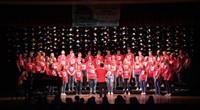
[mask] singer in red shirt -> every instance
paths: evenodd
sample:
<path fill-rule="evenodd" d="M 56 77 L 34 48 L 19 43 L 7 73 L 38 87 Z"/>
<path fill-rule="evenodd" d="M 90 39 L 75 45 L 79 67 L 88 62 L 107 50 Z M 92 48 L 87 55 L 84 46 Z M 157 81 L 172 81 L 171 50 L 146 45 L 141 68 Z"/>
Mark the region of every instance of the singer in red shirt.
<path fill-rule="evenodd" d="M 146 93 L 146 87 L 147 77 L 147 73 L 144 65 L 143 65 L 141 70 L 139 78 L 140 78 L 140 84 L 142 89 L 142 93 L 140 94 L 145 95 Z"/>
<path fill-rule="evenodd" d="M 101 98 L 102 96 L 102 94 L 103 92 L 105 97 L 106 93 L 106 75 L 107 71 L 104 67 L 104 64 L 102 63 L 101 62 L 100 66 L 101 67 L 96 70 L 98 80 L 99 90 L 99 94 Z"/>
<path fill-rule="evenodd" d="M 75 75 L 76 89 L 76 94 L 81 95 L 82 86 L 83 78 L 83 74 L 81 70 L 81 66 L 79 65 L 78 64 L 74 77 Z"/>

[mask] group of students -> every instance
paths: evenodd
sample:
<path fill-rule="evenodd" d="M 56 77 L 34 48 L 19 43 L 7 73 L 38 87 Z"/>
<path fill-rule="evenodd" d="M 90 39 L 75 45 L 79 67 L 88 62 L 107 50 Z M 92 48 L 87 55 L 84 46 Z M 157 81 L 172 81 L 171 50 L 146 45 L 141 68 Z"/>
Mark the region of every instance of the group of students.
<path fill-rule="evenodd" d="M 66 92 L 74 91 L 78 94 L 81 94 L 81 90 L 86 88 L 89 85 L 90 94 L 95 94 L 96 90 L 97 84 L 102 88 L 106 89 L 108 92 L 108 94 L 113 94 L 113 91 L 118 87 L 123 87 L 124 93 L 130 94 L 130 83 L 133 79 L 135 83 L 136 90 L 141 90 L 142 95 L 146 94 L 147 83 L 151 89 L 155 89 L 155 94 L 160 95 L 161 93 L 160 87 L 162 83 L 166 89 L 167 93 L 166 95 L 170 96 L 172 91 L 171 82 L 176 82 L 180 85 L 183 84 L 183 78 L 184 74 L 190 74 L 185 72 L 190 66 L 191 60 L 188 53 L 184 53 L 180 49 L 178 56 L 173 53 L 168 53 L 165 51 L 162 52 L 158 49 L 155 56 L 153 56 L 152 51 L 149 51 L 147 56 L 143 56 L 142 52 L 138 50 L 138 55 L 136 56 L 132 53 L 130 48 L 127 48 L 127 53 L 124 55 L 122 55 L 119 49 L 116 54 L 112 55 L 111 54 L 110 50 L 105 51 L 107 52 L 105 56 L 101 56 L 101 52 L 99 49 L 96 56 L 92 56 L 91 51 L 89 51 L 85 58 L 82 58 L 82 53 L 78 51 L 77 58 L 75 54 L 71 49 L 68 55 L 65 55 L 65 51 L 63 49 L 60 55 L 56 58 L 53 52 L 50 56 L 46 56 L 45 52 L 40 51 L 35 58 L 34 56 L 34 52 L 30 52 L 29 57 L 26 53 L 24 54 L 19 54 L 17 61 L 17 66 L 19 70 L 19 80 L 18 84 L 22 85 L 24 81 L 29 80 L 28 76 L 38 74 L 42 74 L 48 76 L 57 76 L 62 78 L 61 95 L 66 95 Z"/>

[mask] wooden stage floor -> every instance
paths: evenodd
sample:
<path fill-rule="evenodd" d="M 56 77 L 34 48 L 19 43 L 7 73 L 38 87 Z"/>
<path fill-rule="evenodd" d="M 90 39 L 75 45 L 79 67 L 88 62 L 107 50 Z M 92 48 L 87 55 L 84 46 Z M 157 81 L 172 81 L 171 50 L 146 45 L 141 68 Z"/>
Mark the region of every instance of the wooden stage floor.
<path fill-rule="evenodd" d="M 136 97 L 138 100 L 140 104 L 145 104 L 145 103 L 149 97 L 149 96 L 153 96 L 155 104 L 200 104 L 200 96 L 169 96 L 161 95 L 157 96 L 152 94 L 143 95 L 137 94 L 129 94 L 131 95 L 125 94 L 111 94 L 113 95 L 107 94 L 108 100 L 110 104 L 114 104 L 115 98 L 119 95 L 123 96 L 126 101 L 127 104 L 129 104 L 129 99 L 132 97 Z M 15 103 L 15 104 L 19 103 L 20 104 L 24 102 L 25 98 L 26 97 L 1 97 L 0 99 L 0 103 L 3 104 L 9 104 Z M 85 102 L 87 102 L 88 98 L 94 96 L 97 104 L 101 104 L 102 102 L 102 98 L 97 94 L 83 94 L 78 96 L 80 96 L 80 98 L 84 98 Z M 65 99 L 68 98 L 72 98 L 73 102 L 74 101 L 76 100 L 74 99 L 76 95 L 63 95 L 62 94 L 61 99 L 65 104 Z M 47 96 L 47 99 L 48 103 L 51 103 L 55 96 L 51 95 L 53 96 Z"/>

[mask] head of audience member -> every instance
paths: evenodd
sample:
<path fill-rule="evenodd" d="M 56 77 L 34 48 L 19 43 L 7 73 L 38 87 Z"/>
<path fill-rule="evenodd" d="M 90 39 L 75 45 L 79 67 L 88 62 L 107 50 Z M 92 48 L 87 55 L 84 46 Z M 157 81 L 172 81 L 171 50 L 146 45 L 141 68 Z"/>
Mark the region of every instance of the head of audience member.
<path fill-rule="evenodd" d="M 153 96 L 149 96 L 149 97 L 145 104 L 146 104 L 150 105 L 155 104 L 154 99 L 154 97 Z"/>
<path fill-rule="evenodd" d="M 73 104 L 72 98 L 66 98 L 66 100 L 65 100 L 67 105 L 69 105 Z"/>
<path fill-rule="evenodd" d="M 75 102 L 73 103 L 79 104 L 80 102 L 80 97 L 79 96 L 75 96 Z"/>
<path fill-rule="evenodd" d="M 119 94 L 115 100 L 114 104 L 126 104 L 126 102 L 124 98 L 120 95 Z"/>
<path fill-rule="evenodd" d="M 85 102 L 84 98 L 81 98 L 80 100 L 80 104 L 84 104 Z"/>
<path fill-rule="evenodd" d="M 139 105 L 140 104 L 137 98 L 138 97 L 132 97 L 128 100 L 130 100 L 130 105 Z"/>
<path fill-rule="evenodd" d="M 109 97 L 105 96 L 103 98 L 102 104 L 109 104 L 108 98 Z"/>

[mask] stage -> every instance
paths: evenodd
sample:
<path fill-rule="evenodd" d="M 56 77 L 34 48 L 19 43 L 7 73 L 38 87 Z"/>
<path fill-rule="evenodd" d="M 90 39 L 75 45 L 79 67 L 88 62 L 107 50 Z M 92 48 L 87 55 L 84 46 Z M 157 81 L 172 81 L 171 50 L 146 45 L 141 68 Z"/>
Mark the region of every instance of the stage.
<path fill-rule="evenodd" d="M 153 96 L 155 104 L 200 104 L 200 96 L 180 96 L 182 95 L 176 96 L 170 96 L 160 95 L 148 94 L 144 95 L 136 94 L 107 94 L 108 100 L 110 104 L 114 104 L 115 98 L 119 95 L 123 96 L 123 97 L 126 101 L 127 104 L 129 104 L 129 99 L 132 97 L 136 97 L 138 100 L 140 104 L 145 104 L 145 103 L 149 97 L 149 96 Z M 21 104 L 25 101 L 25 97 L 24 96 L 22 97 L 1 97 L 0 99 L 0 103 L 3 104 L 10 104 L 14 103 L 17 104 Z M 89 98 L 93 96 L 95 99 L 97 104 L 101 104 L 102 102 L 102 98 L 100 98 L 99 94 L 80 94 L 82 95 L 77 95 L 81 97 L 79 98 L 84 98 L 85 102 L 86 103 Z M 76 95 L 61 95 L 61 99 L 64 104 L 66 100 L 66 98 L 72 98 L 73 102 L 76 100 L 74 99 Z M 52 103 L 50 102 L 54 99 L 55 95 L 48 95 L 47 98 L 48 103 Z"/>

